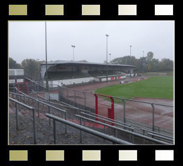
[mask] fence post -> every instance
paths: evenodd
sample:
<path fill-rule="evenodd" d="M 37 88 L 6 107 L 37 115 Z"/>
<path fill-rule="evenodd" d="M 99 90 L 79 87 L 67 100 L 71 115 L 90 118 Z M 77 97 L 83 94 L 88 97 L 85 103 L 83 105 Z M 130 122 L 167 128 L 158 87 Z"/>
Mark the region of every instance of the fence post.
<path fill-rule="evenodd" d="M 123 115 L 124 123 L 126 123 L 125 112 L 126 114 L 125 107 L 125 101 L 126 100 L 122 99 L 123 103 Z"/>
<path fill-rule="evenodd" d="M 95 110 L 96 116 L 96 120 L 98 120 L 97 116 L 98 114 L 98 98 L 97 94 L 94 94 L 95 98 Z"/>
<path fill-rule="evenodd" d="M 33 107 L 33 123 L 34 137 L 34 144 L 37 144 L 37 135 L 36 126 L 36 122 L 35 109 Z"/>
<path fill-rule="evenodd" d="M 114 101 L 113 97 L 110 96 L 111 102 L 111 117 L 110 117 L 114 122 Z M 114 125 L 113 122 L 112 125 Z"/>
<path fill-rule="evenodd" d="M 74 106 L 76 106 L 76 92 L 77 91 L 73 90 L 74 94 L 74 104 L 75 102 Z"/>
<path fill-rule="evenodd" d="M 18 104 L 16 102 L 15 106 L 16 104 L 16 129 L 19 130 L 18 121 Z"/>
<path fill-rule="evenodd" d="M 48 112 L 50 115 L 50 106 L 48 106 Z M 51 125 L 51 121 L 49 117 L 49 125 Z"/>
<path fill-rule="evenodd" d="M 39 117 L 39 99 L 37 97 L 38 107 L 38 119 Z"/>
<path fill-rule="evenodd" d="M 82 143 L 82 130 L 80 130 L 80 143 Z M 80 119 L 80 126 L 81 124 L 81 117 Z"/>
<path fill-rule="evenodd" d="M 58 84 L 58 99 L 60 103 L 62 97 L 61 96 L 61 88 Z"/>
<path fill-rule="evenodd" d="M 53 126 L 54 138 L 54 143 L 55 145 L 57 141 L 56 138 L 57 137 L 56 130 L 56 122 L 53 118 Z M 50 118 L 49 117 L 49 119 L 50 119 Z"/>
<path fill-rule="evenodd" d="M 85 92 L 83 92 L 84 96 L 84 101 L 85 111 L 86 109 L 86 96 Z"/>
<path fill-rule="evenodd" d="M 40 82 L 37 87 L 37 90 L 39 94 L 39 88 Z"/>
<path fill-rule="evenodd" d="M 65 123 L 65 134 L 67 134 L 67 125 Z M 65 113 L 65 121 L 66 119 L 66 111 Z"/>
<path fill-rule="evenodd" d="M 154 131 L 154 104 L 153 103 L 151 104 L 152 108 L 152 131 Z"/>
<path fill-rule="evenodd" d="M 68 95 L 68 88 L 66 88 L 67 90 L 67 101 L 68 99 L 67 103 L 69 103 L 68 100 L 69 102 Z"/>

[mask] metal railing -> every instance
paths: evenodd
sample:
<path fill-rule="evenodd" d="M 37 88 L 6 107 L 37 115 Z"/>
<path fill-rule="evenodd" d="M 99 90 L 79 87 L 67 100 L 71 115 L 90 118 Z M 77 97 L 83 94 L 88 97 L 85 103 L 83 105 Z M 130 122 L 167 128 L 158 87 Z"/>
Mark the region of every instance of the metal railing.
<path fill-rule="evenodd" d="M 87 92 L 83 91 L 79 91 L 71 88 L 63 87 L 58 86 L 58 90 L 60 98 L 59 99 L 60 101 L 63 100 L 67 103 L 72 103 L 74 106 L 79 105 L 83 105 L 83 107 L 85 110 L 89 110 L 89 108 L 96 110 L 95 109 L 95 103 L 94 94 L 92 93 Z M 135 103 L 143 104 L 147 104 L 148 108 L 148 111 L 152 113 L 151 114 L 149 118 L 149 121 L 151 121 L 151 125 L 152 131 L 155 131 L 155 128 L 159 128 L 164 129 L 163 127 L 155 125 L 156 123 L 156 119 L 155 115 L 158 109 L 160 109 L 157 107 L 161 107 L 163 108 L 167 107 L 168 109 L 172 109 L 173 112 L 173 107 L 172 105 L 168 105 L 155 103 L 142 101 L 138 101 L 129 99 L 119 98 L 121 97 L 112 96 L 113 99 L 119 101 L 118 106 L 120 105 L 121 109 L 122 117 L 123 118 L 121 122 L 126 123 L 128 112 L 129 107 L 128 109 L 127 107 L 129 102 Z M 81 100 L 79 100 L 78 96 L 83 99 Z M 146 124 L 145 122 L 141 122 L 139 123 Z M 137 120 L 131 119 L 134 121 L 138 122 Z M 77 91 L 78 97 L 76 94 Z M 93 97 L 90 96 L 93 95 Z M 173 117 L 172 120 L 173 122 Z M 169 130 L 171 131 L 170 128 Z M 91 97 L 91 101 L 90 99 Z M 135 107 L 136 109 L 136 106 Z M 115 110 L 114 111 L 115 113 Z"/>
<path fill-rule="evenodd" d="M 84 117 L 85 116 L 75 115 L 78 117 L 92 122 L 107 126 L 114 129 L 115 136 L 117 136 L 116 130 L 118 130 L 126 133 L 131 134 L 131 136 L 134 136 L 132 137 L 131 138 L 131 140 L 134 141 L 134 137 L 135 136 L 139 137 L 143 139 L 144 139 L 157 143 L 162 144 L 166 144 L 166 145 L 169 143 L 162 141 L 152 138 L 148 137 L 138 133 L 132 132 L 134 131 L 129 131 L 118 127 L 112 126 L 108 124 L 95 120 Z"/>
<path fill-rule="evenodd" d="M 46 99 L 47 98 L 42 97 L 41 95 L 37 94 L 36 93 L 33 89 L 32 92 L 36 95 L 35 98 L 37 97 L 38 98 L 42 98 L 40 99 L 54 105 L 58 105 L 62 107 L 69 108 L 78 109 L 78 108 L 64 102 L 59 101 L 56 99 L 50 96 L 49 99 L 50 97 L 50 100 Z M 60 103 L 58 103 L 50 101 L 51 100 L 56 100 L 58 102 Z"/>
<path fill-rule="evenodd" d="M 64 118 L 67 119 L 67 114 L 65 110 L 63 110 L 60 108 L 53 106 L 52 105 L 47 103 L 43 101 L 41 101 L 38 99 L 32 97 L 28 95 L 27 95 L 24 93 L 20 91 L 18 92 L 22 93 L 22 95 L 10 92 L 10 94 L 14 94 L 18 96 L 18 95 L 22 97 L 24 97 L 24 101 L 25 101 L 25 97 L 31 99 L 36 102 L 37 102 L 37 106 L 38 104 L 37 109 L 38 113 L 38 117 L 39 119 L 39 114 L 40 112 L 39 111 L 40 103 L 47 106 L 48 108 L 48 113 L 51 113 L 50 110 L 51 107 L 53 109 L 61 112 L 64 113 Z M 67 133 L 67 127 L 65 124 L 65 133 Z M 49 124 L 51 124 L 51 123 L 49 119 Z"/>
<path fill-rule="evenodd" d="M 80 118 L 80 126 L 81 124 L 81 119 L 93 122 L 97 124 L 103 125 L 104 127 L 104 132 L 106 132 L 105 127 L 106 126 L 109 128 L 114 129 L 114 136 L 117 137 L 117 131 L 124 131 L 120 129 L 122 128 L 120 128 L 115 126 L 113 126 L 109 124 L 107 124 L 97 120 L 95 120 L 88 118 L 85 117 L 80 115 L 74 115 L 79 118 Z M 134 142 L 132 136 L 131 137 L 131 141 Z M 132 128 L 130 128 L 132 131 L 132 133 L 134 129 Z"/>
<path fill-rule="evenodd" d="M 154 131 L 155 125 L 155 106 L 171 107 L 173 108 L 173 106 L 161 104 L 154 103 L 141 101 L 137 101 L 129 99 L 123 99 L 118 97 L 114 97 L 112 98 L 116 99 L 120 100 L 118 99 L 122 100 L 123 104 L 123 120 L 125 124 L 126 120 L 125 113 L 126 113 L 125 106 L 126 101 L 128 101 L 140 103 L 148 104 L 152 106 L 152 131 Z"/>
<path fill-rule="evenodd" d="M 55 145 L 57 141 L 56 139 L 57 135 L 56 134 L 56 121 L 67 124 L 68 125 L 81 130 L 94 135 L 105 139 L 110 141 L 114 143 L 120 144 L 133 145 L 130 142 L 124 141 L 120 139 L 114 137 L 91 129 L 77 124 L 63 119 L 57 117 L 53 115 L 45 113 L 47 114 L 45 115 L 49 118 L 53 119 L 53 125 L 54 139 L 54 143 Z"/>
<path fill-rule="evenodd" d="M 143 128 L 139 128 L 143 131 L 143 135 L 145 135 L 145 133 L 148 135 L 162 139 L 168 141 L 173 142 L 173 138 L 166 135 L 159 134 L 159 133 L 147 130 Z"/>
<path fill-rule="evenodd" d="M 48 113 L 50 113 L 50 108 L 52 108 L 60 111 L 64 113 L 65 115 L 65 120 L 67 119 L 66 112 L 66 111 L 51 105 L 51 104 L 56 103 L 46 100 L 45 98 L 41 97 L 43 99 L 41 100 L 37 98 L 37 99 L 26 94 L 20 91 L 16 88 L 21 95 L 16 93 L 10 92 L 10 94 L 14 94 L 18 96 L 18 95 L 22 97 L 24 97 L 24 101 L 25 100 L 25 96 L 26 97 L 35 101 L 37 101 L 38 109 L 37 108 L 38 112 L 38 118 L 39 116 L 39 104 L 43 104 L 47 106 L 48 106 Z M 58 105 L 68 108 L 76 109 L 80 111 L 80 112 L 82 114 L 84 114 L 93 117 L 91 116 L 95 117 L 94 116 L 96 117 L 97 116 L 99 120 L 99 118 L 103 118 L 103 121 L 105 118 L 105 122 L 107 120 L 108 122 L 119 123 L 119 121 L 113 120 L 109 119 L 111 118 L 104 117 L 100 115 L 96 115 L 95 113 L 95 115 L 92 113 L 86 113 L 86 110 L 75 107 L 68 104 L 67 105 L 67 106 L 57 103 Z M 121 123 L 121 125 L 125 125 L 122 127 L 126 126 L 124 127 L 131 127 L 129 126 L 125 123 Z M 67 127 L 65 124 L 65 131 L 67 134 Z M 158 142 L 164 144 L 168 144 L 162 141 Z M 50 102 L 49 104 L 45 102 Z M 49 119 L 49 123 L 50 125 L 50 121 Z M 147 137 L 151 139 L 153 138 Z M 83 112 L 82 113 L 81 111 L 85 111 Z M 157 141 L 156 139 L 155 143 Z M 143 102 L 146 103 L 148 102 Z M 155 140 L 150 140 L 153 141 Z M 158 103 L 157 105 L 159 105 Z M 155 132 L 154 134 L 156 134 Z"/>
<path fill-rule="evenodd" d="M 103 116 L 98 116 L 98 114 L 95 114 L 95 115 L 92 113 L 87 114 L 89 113 L 87 113 L 81 112 L 81 114 L 94 118 L 96 118 L 105 122 L 106 123 L 107 122 L 113 125 L 115 125 L 128 129 L 133 131 L 135 129 L 129 125 L 118 122 L 114 120 L 112 120 L 109 118 L 103 118 Z M 94 115 L 90 115 L 92 114 L 93 114 Z"/>
<path fill-rule="evenodd" d="M 9 96 L 9 100 L 10 100 L 16 103 L 15 105 L 16 111 L 16 129 L 19 130 L 19 126 L 18 113 L 18 105 L 20 105 L 28 109 L 32 110 L 33 114 L 33 130 L 34 144 L 37 144 L 37 136 L 36 121 L 35 111 L 34 107 L 32 107 L 16 100 L 10 97 Z"/>

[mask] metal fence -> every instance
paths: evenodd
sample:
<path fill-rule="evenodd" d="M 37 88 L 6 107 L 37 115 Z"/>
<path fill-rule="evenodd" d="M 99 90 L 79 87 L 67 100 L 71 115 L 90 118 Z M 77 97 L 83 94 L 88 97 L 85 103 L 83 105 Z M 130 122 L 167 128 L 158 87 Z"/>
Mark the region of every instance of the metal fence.
<path fill-rule="evenodd" d="M 73 89 L 65 87 L 62 87 L 58 86 L 59 97 L 59 101 L 63 101 L 64 102 L 74 106 L 78 108 L 79 108 L 93 112 L 95 112 L 95 106 L 94 108 L 95 98 L 93 94 L 88 92 L 80 91 Z"/>
<path fill-rule="evenodd" d="M 141 131 L 140 135 L 134 129 L 134 123 L 129 123 L 127 117 L 126 119 L 128 113 L 126 110 L 126 104 L 128 100 L 126 100 L 122 99 L 123 103 L 123 109 L 122 109 L 124 117 L 123 116 L 119 122 L 118 119 L 111 119 L 111 117 L 107 117 L 99 114 L 92 113 L 91 111 L 87 110 L 87 105 L 86 98 L 83 98 L 84 109 L 79 108 L 75 107 L 78 105 L 77 101 L 81 101 L 77 98 L 77 95 L 79 95 L 84 92 L 82 92 L 76 91 L 78 92 L 74 92 L 74 102 L 71 102 L 74 106 L 67 104 L 62 101 L 59 102 L 49 101 L 37 93 L 33 91 L 31 92 L 33 92 L 32 96 L 27 95 L 22 92 L 17 90 L 20 94 L 10 92 L 11 95 L 16 95 L 16 99 L 18 97 L 19 100 L 22 99 L 25 101 L 27 100 L 31 102 L 35 108 L 36 112 L 37 110 L 38 117 L 39 119 L 39 112 L 41 104 L 47 107 L 46 112 L 44 108 L 44 113 L 51 113 L 51 109 L 54 110 L 58 110 L 58 111 L 63 113 L 64 115 L 65 116 L 60 116 L 66 120 L 71 120 L 75 119 L 76 120 L 81 121 L 81 118 L 85 120 L 89 121 L 93 123 L 98 123 L 108 127 L 115 128 L 116 126 L 120 126 L 124 129 L 123 132 L 124 132 L 130 135 L 135 135 L 138 137 L 143 138 L 142 134 L 143 133 L 145 137 L 144 138 L 145 139 L 150 136 L 154 138 L 159 138 L 160 140 L 164 140 L 168 136 L 159 134 L 160 133 L 153 132 L 152 126 L 151 124 L 151 129 L 149 132 L 145 127 L 145 129 L 140 126 L 141 125 L 136 125 L 135 127 L 138 126 Z M 110 110 L 112 107 L 111 102 L 104 98 L 100 98 L 109 102 Z M 57 87 L 59 88 L 59 100 L 62 92 L 61 87 Z M 152 111 L 155 110 L 155 106 L 153 106 L 157 104 L 151 103 Z M 163 141 L 158 142 L 158 141 L 159 140 L 155 139 L 150 140 L 156 142 L 165 144 L 164 143 Z M 121 98 L 110 97 L 111 101 L 116 99 L 121 100 Z M 67 126 L 65 126 L 65 133 L 67 133 Z M 127 132 L 127 130 L 133 131 L 131 133 Z M 89 117 L 83 117 L 83 115 L 87 115 Z M 61 95 L 61 99 L 64 99 L 63 95 L 62 97 Z M 170 136 L 170 140 L 172 143 L 172 139 Z M 83 93 L 87 96 L 88 93 Z M 56 114 L 59 119 L 59 114 Z M 94 96 L 96 96 L 91 93 L 90 94 Z M 66 100 L 64 100 L 68 102 L 70 101 Z M 133 100 L 132 100 L 134 102 L 138 102 Z M 121 132 L 123 130 L 120 128 Z M 64 110 L 62 109 L 60 108 L 64 108 Z M 67 115 L 66 117 L 66 113 L 67 111 Z M 76 113 L 78 114 L 76 117 Z M 49 123 L 50 125 L 50 121 L 49 119 Z"/>
<path fill-rule="evenodd" d="M 83 126 L 81 125 L 76 124 L 72 122 L 68 121 L 65 120 L 57 117 L 50 114 L 46 114 L 46 116 L 52 119 L 53 119 L 53 124 L 54 138 L 54 142 L 56 145 L 56 136 L 57 138 L 56 133 L 57 133 L 56 128 L 56 121 L 69 125 L 78 129 L 80 129 L 80 140 L 82 140 L 81 136 L 82 138 L 81 130 L 92 134 L 105 139 L 113 142 L 114 143 L 120 144 L 133 145 L 130 142 L 124 141 L 115 137 L 111 136 L 108 135 L 97 131 L 91 129 Z"/>
<path fill-rule="evenodd" d="M 142 101 L 125 99 L 117 97 L 105 96 L 103 95 L 80 91 L 73 89 L 65 87 L 58 87 L 59 97 L 59 101 L 63 101 L 79 108 L 81 108 L 100 115 L 106 116 L 111 118 L 112 100 L 114 101 L 114 119 L 119 121 L 120 122 L 126 123 L 130 124 L 136 128 L 136 130 L 140 130 L 142 127 L 152 131 L 154 131 L 172 136 L 173 136 L 173 105 L 160 104 L 156 103 Z M 97 101 L 95 101 L 98 100 L 98 110 L 96 110 L 96 105 Z M 97 99 L 96 99 L 96 95 L 97 95 Z"/>
<path fill-rule="evenodd" d="M 33 114 L 33 130 L 34 144 L 38 143 L 37 142 L 37 135 L 36 120 L 35 111 L 34 107 L 32 107 L 23 103 L 18 101 L 19 100 L 12 99 L 14 98 L 9 97 L 9 100 L 13 102 L 15 102 L 15 106 L 16 116 L 16 129 L 19 130 L 19 125 L 18 110 L 18 105 L 20 105 L 30 110 L 32 110 Z"/>

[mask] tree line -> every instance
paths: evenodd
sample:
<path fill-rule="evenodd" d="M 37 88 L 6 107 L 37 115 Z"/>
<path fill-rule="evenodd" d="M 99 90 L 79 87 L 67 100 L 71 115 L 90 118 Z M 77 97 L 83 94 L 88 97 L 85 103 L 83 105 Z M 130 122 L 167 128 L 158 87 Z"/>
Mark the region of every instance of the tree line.
<path fill-rule="evenodd" d="M 169 59 L 165 58 L 164 58 L 161 60 L 160 60 L 153 58 L 154 56 L 153 52 L 149 52 L 148 51 L 147 56 L 141 57 L 138 59 L 134 56 L 129 56 L 129 55 L 113 59 L 111 62 L 113 64 L 124 64 L 133 65 L 136 67 L 135 72 L 156 72 L 173 71 L 173 61 Z M 25 59 L 20 63 L 22 64 L 17 63 L 13 58 L 9 57 L 9 69 L 24 69 L 24 73 L 30 76 L 35 78 L 39 78 L 40 74 L 40 64 L 46 62 L 44 61 L 40 61 L 33 59 Z M 82 60 L 81 62 L 87 62 L 86 60 Z"/>
<path fill-rule="evenodd" d="M 45 61 L 40 61 L 33 59 L 25 59 L 20 63 L 22 64 L 17 63 L 13 58 L 9 57 L 9 69 L 24 69 L 24 73 L 29 76 L 35 78 L 39 78 L 40 72 L 40 64 L 44 62 Z"/>
<path fill-rule="evenodd" d="M 138 72 L 160 72 L 169 71 L 173 71 L 173 61 L 167 58 L 162 58 L 164 59 L 160 60 L 153 58 L 154 56 L 153 52 L 149 52 L 148 51 L 147 56 L 141 57 L 138 59 L 137 60 L 135 56 L 127 56 L 129 55 L 122 57 L 116 58 L 111 61 L 112 64 L 123 64 L 134 65 L 136 67 L 135 71 Z"/>

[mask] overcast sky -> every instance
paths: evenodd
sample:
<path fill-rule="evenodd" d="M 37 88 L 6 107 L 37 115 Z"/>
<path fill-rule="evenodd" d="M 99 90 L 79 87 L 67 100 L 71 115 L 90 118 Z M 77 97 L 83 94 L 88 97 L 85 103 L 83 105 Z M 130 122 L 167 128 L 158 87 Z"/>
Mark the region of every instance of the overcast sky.
<path fill-rule="evenodd" d="M 150 50 L 154 53 L 154 58 L 161 60 L 163 58 L 168 58 L 174 61 L 174 21 L 47 21 L 47 61 L 56 60 L 73 60 L 73 49 L 70 45 L 75 45 L 74 54 L 74 61 L 86 60 L 89 62 L 94 62 L 103 63 L 106 58 L 106 34 L 108 34 L 108 53 L 111 54 L 111 60 L 115 58 L 122 57 L 130 54 L 130 44 L 131 46 L 131 55 L 139 58 L 143 56 L 143 50 L 145 57 Z M 45 21 L 9 21 L 9 56 L 19 63 L 20 63 L 25 59 L 45 60 Z M 110 60 L 110 55 L 107 59 Z"/>

